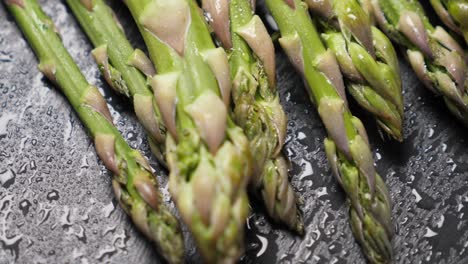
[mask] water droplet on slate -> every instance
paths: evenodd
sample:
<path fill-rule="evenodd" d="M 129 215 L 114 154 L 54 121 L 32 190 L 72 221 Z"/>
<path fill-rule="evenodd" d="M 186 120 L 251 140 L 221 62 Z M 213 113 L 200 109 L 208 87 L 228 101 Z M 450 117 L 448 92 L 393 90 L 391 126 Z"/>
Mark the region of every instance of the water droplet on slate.
<path fill-rule="evenodd" d="M 103 211 L 104 216 L 108 218 L 112 213 L 115 209 L 115 207 L 113 201 L 110 202 L 110 203 L 102 208 L 102 213 Z"/>
<path fill-rule="evenodd" d="M 29 212 L 29 209 L 32 204 L 31 203 L 29 200 L 25 199 L 26 200 L 22 200 L 19 205 L 19 208 L 22 212 L 24 216 Z"/>
<path fill-rule="evenodd" d="M 46 113 L 48 116 L 51 116 L 52 112 L 52 106 L 49 106 Z"/>
<path fill-rule="evenodd" d="M 53 161 L 53 156 L 52 155 L 48 155 L 46 158 L 46 162 L 50 162 Z"/>
<path fill-rule="evenodd" d="M 8 169 L 2 172 L 0 172 L 0 186 L 5 187 L 3 188 L 7 189 L 14 183 L 16 175 L 15 174 L 13 171 Z"/>
<path fill-rule="evenodd" d="M 58 191 L 54 190 L 53 190 L 47 194 L 47 199 L 50 201 L 55 201 L 59 199 L 59 195 Z"/>
<path fill-rule="evenodd" d="M 19 171 L 18 169 L 17 174 L 22 174 L 26 172 L 27 170 L 27 165 L 29 164 L 25 163 L 19 168 Z"/>
<path fill-rule="evenodd" d="M 30 168 L 31 170 L 35 170 L 37 168 L 36 164 L 34 160 L 33 159 L 30 163 Z"/>

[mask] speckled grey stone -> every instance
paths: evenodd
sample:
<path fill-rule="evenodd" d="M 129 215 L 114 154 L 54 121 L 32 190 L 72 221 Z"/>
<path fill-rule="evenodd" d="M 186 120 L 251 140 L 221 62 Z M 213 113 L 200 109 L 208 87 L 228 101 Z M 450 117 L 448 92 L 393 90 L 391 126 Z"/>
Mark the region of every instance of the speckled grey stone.
<path fill-rule="evenodd" d="M 138 233 L 124 213 L 118 206 L 111 190 L 109 173 L 98 159 L 93 146 L 76 115 L 60 92 L 44 79 L 37 69 L 37 60 L 3 5 L 0 4 L 0 263 L 160 263 L 161 259 L 152 251 L 152 245 Z M 405 140 L 402 144 L 381 139 L 373 121 L 352 103 L 352 110 L 366 123 L 376 160 L 377 168 L 388 184 L 393 202 L 393 220 L 396 230 L 394 242 L 396 263 L 468 263 L 468 162 L 466 129 L 455 120 L 444 107 L 443 102 L 424 89 L 406 63 L 402 61 L 401 68 L 403 79 L 406 117 L 404 130 Z M 328 168 L 322 144 L 325 132 L 316 112 L 309 101 L 301 80 L 283 54 L 278 52 L 278 80 L 282 101 L 289 117 L 286 151 L 292 162 L 293 183 L 303 202 L 306 236 L 298 237 L 269 224 L 260 206 L 254 206 L 255 213 L 248 218 L 246 254 L 241 263 L 365 263 L 362 254 L 351 233 L 344 195 Z M 100 87 L 111 107 L 111 111 L 118 127 L 130 144 L 144 152 L 158 172 L 168 202 L 173 206 L 167 191 L 167 173 L 159 166 L 151 155 L 143 132 L 126 100 L 117 96 L 104 84 L 90 55 L 91 46 L 76 22 L 61 1 L 46 1 L 41 2 L 60 30 L 64 43 L 90 82 Z M 128 12 L 117 0 L 113 5 L 134 45 L 142 47 L 142 42 Z M 187 261 L 191 263 L 200 261 L 190 237 L 186 231 Z"/>

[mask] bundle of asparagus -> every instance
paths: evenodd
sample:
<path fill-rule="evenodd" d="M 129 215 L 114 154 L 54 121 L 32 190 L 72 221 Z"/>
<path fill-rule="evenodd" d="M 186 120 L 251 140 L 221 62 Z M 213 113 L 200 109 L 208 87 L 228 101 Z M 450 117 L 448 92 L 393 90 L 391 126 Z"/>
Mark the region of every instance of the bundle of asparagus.
<path fill-rule="evenodd" d="M 40 62 L 39 69 L 50 81 L 60 87 L 86 127 L 94 141 L 97 153 L 107 168 L 114 174 L 113 181 L 113 188 L 118 201 L 136 225 L 147 237 L 155 242 L 158 252 L 171 263 L 182 263 L 184 247 L 181 231 L 177 220 L 164 204 L 157 182 L 146 159 L 137 151 L 131 148 L 125 141 L 113 124 L 111 116 L 104 99 L 97 89 L 88 83 L 63 45 L 52 21 L 42 10 L 36 0 L 5 0 L 6 4 L 38 57 Z"/>
<path fill-rule="evenodd" d="M 351 226 L 356 238 L 361 244 L 368 259 L 374 263 L 387 263 L 391 261 L 392 255 L 392 248 L 391 241 L 393 234 L 393 229 L 391 221 L 390 198 L 384 182 L 375 170 L 365 128 L 359 119 L 353 116 L 348 109 L 344 93 L 344 86 L 338 63 L 332 51 L 325 49 L 314 25 L 309 16 L 307 4 L 299 0 L 266 0 L 267 5 L 278 25 L 282 35 L 279 42 L 296 68 L 304 76 L 311 99 L 318 107 L 319 114 L 322 119 L 330 137 L 325 140 L 325 148 L 331 168 L 347 195 L 350 203 L 350 216 Z"/>
<path fill-rule="evenodd" d="M 203 7 L 208 13 L 212 27 L 216 35 L 229 55 L 231 77 L 233 81 L 232 94 L 234 105 L 233 113 L 235 121 L 243 128 L 250 142 L 250 146 L 254 161 L 254 175 L 250 185 L 256 195 L 262 198 L 268 213 L 275 221 L 285 223 L 289 228 L 303 234 L 303 223 L 292 186 L 288 183 L 288 171 L 286 159 L 281 152 L 286 137 L 287 118 L 281 105 L 276 87 L 275 55 L 273 43 L 263 23 L 258 16 L 254 14 L 251 0 L 203 0 Z"/>
<path fill-rule="evenodd" d="M 323 40 L 328 49 L 334 53 L 347 82 L 346 87 L 355 100 L 365 109 L 375 116 L 378 124 L 386 133 L 398 141 L 402 141 L 403 102 L 398 62 L 397 57 L 391 42 L 383 33 L 371 24 L 370 16 L 357 0 L 329 0 L 321 1 L 307 0 L 308 8 L 320 19 L 319 28 Z"/>
<path fill-rule="evenodd" d="M 426 16 L 422 7 L 417 1 L 411 0 L 372 0 L 372 10 L 379 25 L 388 36 L 403 47 L 407 53 L 407 57 L 413 69 L 418 77 L 424 84 L 428 88 L 435 93 L 442 95 L 446 104 L 452 113 L 458 118 L 468 127 L 468 69 L 465 59 L 464 52 L 458 43 L 441 27 L 433 27 Z"/>
<path fill-rule="evenodd" d="M 430 2 L 438 15 L 441 19 L 451 30 L 464 37 L 464 39 L 468 45 L 468 2 L 465 0 L 431 0 Z"/>
<path fill-rule="evenodd" d="M 228 58 L 223 49 L 215 47 L 198 5 L 192 0 L 126 0 L 125 2 L 138 25 L 149 51 L 150 56 L 158 72 L 151 80 L 158 106 L 167 129 L 166 158 L 170 171 L 170 191 L 185 222 L 189 227 L 207 263 L 235 262 L 243 252 L 243 240 L 244 226 L 249 210 L 246 190 L 252 168 L 251 156 L 248 141 L 240 128 L 235 125 L 228 115 L 230 87 Z"/>
<path fill-rule="evenodd" d="M 116 19 L 114 14 L 111 9 L 107 6 L 103 0 L 85 1 L 67 0 L 67 3 L 77 18 L 80 24 L 95 47 L 92 53 L 106 81 L 114 90 L 123 95 L 133 99 L 134 110 L 140 122 L 147 131 L 149 141 L 152 151 L 160 162 L 164 163 L 164 146 L 166 130 L 161 118 L 152 92 L 149 86 L 149 82 L 146 78 L 154 76 L 155 72 L 151 62 L 141 50 L 134 49 L 126 38 L 122 28 Z"/>

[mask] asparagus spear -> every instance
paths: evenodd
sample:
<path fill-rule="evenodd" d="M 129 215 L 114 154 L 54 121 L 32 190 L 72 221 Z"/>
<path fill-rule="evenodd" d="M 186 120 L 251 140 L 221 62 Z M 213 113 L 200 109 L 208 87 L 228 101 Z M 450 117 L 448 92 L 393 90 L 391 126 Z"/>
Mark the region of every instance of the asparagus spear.
<path fill-rule="evenodd" d="M 151 148 L 156 157 L 164 164 L 164 144 L 166 131 L 162 121 L 146 76 L 153 76 L 155 72 L 151 62 L 141 50 L 134 49 L 126 38 L 122 28 L 116 19 L 111 9 L 102 0 L 90 1 L 77 1 L 67 0 L 67 2 L 95 47 L 92 53 L 105 79 L 112 88 L 117 92 L 133 99 L 135 113 L 147 132 Z"/>
<path fill-rule="evenodd" d="M 183 258 L 183 239 L 177 219 L 173 216 L 163 202 L 162 196 L 158 189 L 158 184 L 146 159 L 137 151 L 131 148 L 125 141 L 113 124 L 111 116 L 104 99 L 96 87 L 89 84 L 63 45 L 52 21 L 42 10 L 36 0 L 5 0 L 7 5 L 40 61 L 39 70 L 62 90 L 86 127 L 94 141 L 97 153 L 105 165 L 114 175 L 112 183 L 114 191 L 121 205 L 137 226 L 147 237 L 156 243 L 156 249 L 171 263 L 180 263 Z"/>
<path fill-rule="evenodd" d="M 164 146 L 166 130 L 161 118 L 146 76 L 153 76 L 155 71 L 150 61 L 142 51 L 133 48 L 125 36 L 122 28 L 116 19 L 114 14 L 111 9 L 107 6 L 103 0 L 86 1 L 66 0 L 69 6 L 77 18 L 80 24 L 96 48 L 92 52 L 93 56 L 98 64 L 100 70 L 108 84 L 117 92 L 133 99 L 134 110 L 139 120 L 146 130 L 152 151 L 160 162 L 164 163 Z"/>
<path fill-rule="evenodd" d="M 372 10 L 379 25 L 388 36 L 406 50 L 408 60 L 416 74 L 426 87 L 437 94 L 441 94 L 450 111 L 468 127 L 468 69 L 463 51 L 459 44 L 440 26 L 433 27 L 426 16 L 422 7 L 416 0 L 372 0 Z"/>
<path fill-rule="evenodd" d="M 318 112 L 329 134 L 329 138 L 325 139 L 325 148 L 328 159 L 334 174 L 346 193 L 350 204 L 350 216 L 351 226 L 356 238 L 360 242 L 367 257 L 372 263 L 387 263 L 391 261 L 392 255 L 392 248 L 391 241 L 393 234 L 391 219 L 390 198 L 384 182 L 376 172 L 365 129 L 361 121 L 352 115 L 348 108 L 344 94 L 344 85 L 337 61 L 332 51 L 325 48 L 315 27 L 309 16 L 307 4 L 299 0 L 266 0 L 267 5 L 279 27 L 282 36 L 278 41 L 296 68 L 304 77 L 311 100 L 318 106 Z"/>
<path fill-rule="evenodd" d="M 379 30 L 371 24 L 370 16 L 357 0 L 328 0 L 320 1 L 306 0 L 310 10 L 320 19 L 319 28 L 324 43 L 336 56 L 342 72 L 347 80 L 347 88 L 350 93 L 361 106 L 375 116 L 378 124 L 386 133 L 398 141 L 402 141 L 403 102 L 398 62 L 394 49 L 389 39 Z"/>
<path fill-rule="evenodd" d="M 464 37 L 466 43 L 468 44 L 468 2 L 465 0 L 431 0 L 430 2 L 438 15 L 441 19 L 451 30 Z"/>
<path fill-rule="evenodd" d="M 211 18 L 211 23 L 215 33 L 225 49 L 229 54 L 229 61 L 233 83 L 232 96 L 234 104 L 233 111 L 234 119 L 244 130 L 250 142 L 250 148 L 255 161 L 254 174 L 251 184 L 254 194 L 262 198 L 268 213 L 275 221 L 285 223 L 289 228 L 303 234 L 303 226 L 302 217 L 298 208 L 295 195 L 292 187 L 288 181 L 288 170 L 286 166 L 286 159 L 281 151 L 285 140 L 287 123 L 287 118 L 280 103 L 278 92 L 276 88 L 275 67 L 275 55 L 273 43 L 264 25 L 258 16 L 254 15 L 250 0 L 203 0 L 203 6 Z"/>
<path fill-rule="evenodd" d="M 159 73 L 151 79 L 157 102 L 168 131 L 166 147 L 167 151 L 166 158 L 170 171 L 170 190 L 185 222 L 191 231 L 207 263 L 234 263 L 243 252 L 244 223 L 249 212 L 247 194 L 246 190 L 252 166 L 248 140 L 241 129 L 232 122 L 228 115 L 230 87 L 228 58 L 223 48 L 215 48 L 203 17 L 196 3 L 191 0 L 125 0 L 126 3 L 139 27 L 149 51 L 150 56 Z"/>

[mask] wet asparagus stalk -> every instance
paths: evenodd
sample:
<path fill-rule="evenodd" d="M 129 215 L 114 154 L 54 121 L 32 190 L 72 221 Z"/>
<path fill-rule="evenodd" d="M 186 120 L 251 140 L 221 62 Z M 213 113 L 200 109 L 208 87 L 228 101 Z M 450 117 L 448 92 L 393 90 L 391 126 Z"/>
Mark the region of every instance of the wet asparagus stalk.
<path fill-rule="evenodd" d="M 382 130 L 398 141 L 402 141 L 403 102 L 399 69 L 397 56 L 391 42 L 380 30 L 373 26 L 369 15 L 358 0 L 308 0 L 306 2 L 311 10 L 320 20 L 318 27 L 325 44 L 335 55 L 346 80 L 346 86 L 349 92 L 360 105 L 374 116 Z"/>
<path fill-rule="evenodd" d="M 372 11 L 378 24 L 388 36 L 406 50 L 408 60 L 416 74 L 426 87 L 435 93 L 442 95 L 445 102 L 451 112 L 468 127 L 468 69 L 464 52 L 460 46 L 442 27 L 438 26 L 434 27 L 427 18 L 421 5 L 416 0 L 371 0 Z"/>
<path fill-rule="evenodd" d="M 184 248 L 182 234 L 177 220 L 163 203 L 162 196 L 158 189 L 158 184 L 146 159 L 137 151 L 131 148 L 125 141 L 113 124 L 111 115 L 104 99 L 96 87 L 89 84 L 63 45 L 52 21 L 42 10 L 36 0 L 6 0 L 7 7 L 16 20 L 37 56 L 40 62 L 39 69 L 47 78 L 61 89 L 89 131 L 94 141 L 97 154 L 106 166 L 114 175 L 112 183 L 116 195 L 121 205 L 139 229 L 150 239 L 155 242 L 157 250 L 171 263 L 182 263 Z"/>
<path fill-rule="evenodd" d="M 294 191 L 288 180 L 288 171 L 286 159 L 281 151 L 286 137 L 287 118 L 281 105 L 276 87 L 275 68 L 275 55 L 273 43 L 261 19 L 254 14 L 250 0 L 203 0 L 203 7 L 208 12 L 215 33 L 229 55 L 231 78 L 233 80 L 232 97 L 234 104 L 233 111 L 234 119 L 244 130 L 250 142 L 250 146 L 254 161 L 254 174 L 250 185 L 256 195 L 262 198 L 268 213 L 275 221 L 283 223 L 296 232 L 303 233 L 303 224 L 302 217 L 298 208 Z"/>
<path fill-rule="evenodd" d="M 319 114 L 330 136 L 325 141 L 325 150 L 332 170 L 338 181 L 346 192 L 350 205 L 350 220 L 352 229 L 356 238 L 361 245 L 367 258 L 373 263 L 390 263 L 392 258 L 392 247 L 391 240 L 394 232 L 391 220 L 390 198 L 384 182 L 375 170 L 367 136 L 364 126 L 360 120 L 352 115 L 347 106 L 343 82 L 338 63 L 332 51 L 324 47 L 317 31 L 309 16 L 307 4 L 299 0 L 265 0 L 267 5 L 279 27 L 282 35 L 279 42 L 293 64 L 302 75 L 306 82 L 311 100 L 317 105 Z"/>
<path fill-rule="evenodd" d="M 158 160 L 164 164 L 164 153 L 166 128 L 163 123 L 147 78 L 155 75 L 155 71 L 151 62 L 141 50 L 135 49 L 131 46 L 114 14 L 110 8 L 103 0 L 85 1 L 67 0 L 68 5 L 74 13 L 80 24 L 95 47 L 92 53 L 106 82 L 117 92 L 133 99 L 134 110 L 140 122 L 146 129 L 151 148 Z"/>
<path fill-rule="evenodd" d="M 246 191 L 252 168 L 251 156 L 248 141 L 242 130 L 233 123 L 228 115 L 229 97 L 231 86 L 227 56 L 223 49 L 215 47 L 198 5 L 192 0 L 125 0 L 126 3 L 139 27 L 149 51 L 150 56 L 158 72 L 152 81 L 157 103 L 168 131 L 166 147 L 167 151 L 166 158 L 170 171 L 170 191 L 185 222 L 191 231 L 206 262 L 211 263 L 234 263 L 243 252 L 244 225 L 249 212 L 248 200 Z"/>
<path fill-rule="evenodd" d="M 444 23 L 447 26 L 453 31 L 460 35 L 464 37 L 466 43 L 468 44 L 468 1 L 464 0 L 431 0 L 430 2 L 438 15 Z"/>

